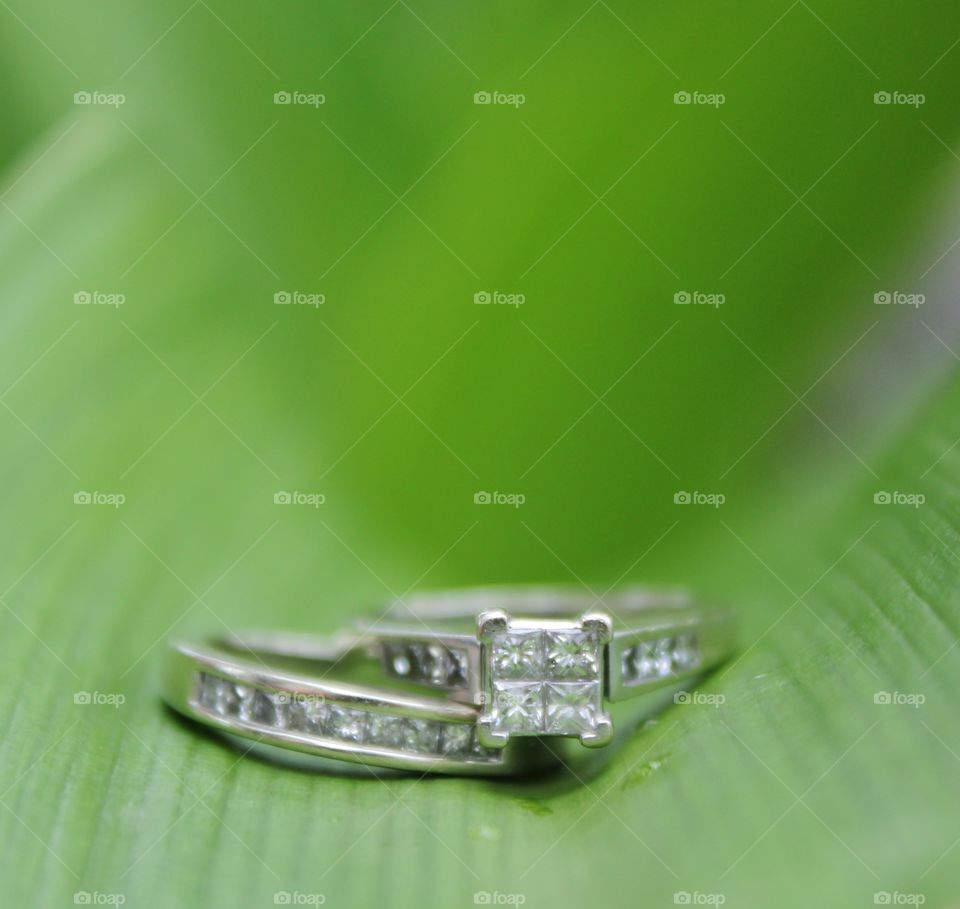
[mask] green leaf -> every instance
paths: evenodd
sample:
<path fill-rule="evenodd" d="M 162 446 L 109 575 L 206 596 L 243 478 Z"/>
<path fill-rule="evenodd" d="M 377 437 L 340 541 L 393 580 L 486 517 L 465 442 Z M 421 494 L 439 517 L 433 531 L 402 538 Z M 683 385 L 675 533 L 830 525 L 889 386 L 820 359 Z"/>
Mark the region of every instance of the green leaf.
<path fill-rule="evenodd" d="M 887 893 L 941 907 L 956 893 L 958 762 L 958 395 L 951 287 L 956 232 L 945 203 L 956 191 L 957 13 L 892 4 L 678 7 L 571 4 L 265 8 L 216 4 L 73 7 L 19 2 L 3 8 L 4 135 L 0 138 L 0 460 L 7 483 L 1 527 L 0 876 L 9 905 L 60 905 L 88 893 L 133 905 L 273 905 L 279 894 L 332 905 L 461 906 L 488 892 L 528 904 L 713 902 L 736 906 L 868 906 Z M 702 684 L 700 702 L 678 706 L 668 694 L 626 712 L 615 748 L 572 754 L 554 775 L 499 781 L 314 774 L 245 755 L 164 710 L 157 677 L 166 638 L 255 625 L 327 631 L 416 588 L 516 581 L 577 583 L 600 593 L 619 581 L 682 583 L 732 600 L 742 621 L 740 654 Z M 323 493 L 319 508 L 274 505 L 279 490 Z M 875 91 L 923 92 L 923 106 L 874 104 Z M 475 492 L 521 493 L 520 508 L 474 505 Z M 723 495 L 720 508 L 674 504 L 680 490 Z M 120 106 L 73 104 L 75 91 L 125 95 Z M 677 91 L 725 95 L 722 106 L 674 104 Z M 324 93 L 324 104 L 273 104 L 275 92 Z M 525 96 L 523 105 L 473 104 L 478 90 Z M 926 302 L 877 306 L 874 295 L 899 290 Z M 694 292 L 724 296 L 721 306 L 674 303 Z M 475 304 L 475 295 L 499 291 L 523 304 Z M 276 305 L 275 295 L 298 292 L 323 304 Z M 75 703 L 78 692 L 103 693 L 122 705 Z M 113 496 L 113 504 L 75 504 L 78 492 Z"/>

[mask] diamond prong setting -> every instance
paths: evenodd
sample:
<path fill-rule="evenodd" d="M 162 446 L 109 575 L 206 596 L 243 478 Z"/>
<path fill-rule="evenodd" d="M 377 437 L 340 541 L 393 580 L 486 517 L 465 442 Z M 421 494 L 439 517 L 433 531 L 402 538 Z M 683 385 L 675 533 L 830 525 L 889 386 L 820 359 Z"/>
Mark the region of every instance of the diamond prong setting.
<path fill-rule="evenodd" d="M 582 617 L 581 624 L 584 630 L 596 632 L 601 644 L 609 644 L 613 637 L 613 622 L 608 614 L 601 612 L 591 612 L 586 614 Z"/>
<path fill-rule="evenodd" d="M 504 747 L 511 736 L 559 735 L 577 737 L 586 745 L 605 744 L 612 735 L 611 719 L 602 711 L 605 646 L 612 634 L 612 622 L 604 613 L 588 613 L 579 620 L 542 622 L 513 618 L 499 610 L 491 610 L 478 617 L 478 633 L 483 647 L 484 705 L 478 724 L 478 739 L 488 747 Z"/>
<path fill-rule="evenodd" d="M 614 732 L 612 722 L 606 717 L 601 717 L 597 722 L 593 730 L 580 735 L 580 740 L 581 744 L 587 747 L 594 748 L 604 747 L 612 741 Z"/>
<path fill-rule="evenodd" d="M 482 718 L 477 722 L 476 733 L 477 741 L 482 746 L 488 748 L 502 748 L 506 746 L 509 740 L 509 734 L 495 729 L 492 721 L 488 718 Z"/>
<path fill-rule="evenodd" d="M 508 627 L 510 619 L 506 611 L 496 609 L 482 611 L 477 618 L 477 638 L 483 643 L 487 643 L 492 640 L 493 636 L 505 632 Z"/>

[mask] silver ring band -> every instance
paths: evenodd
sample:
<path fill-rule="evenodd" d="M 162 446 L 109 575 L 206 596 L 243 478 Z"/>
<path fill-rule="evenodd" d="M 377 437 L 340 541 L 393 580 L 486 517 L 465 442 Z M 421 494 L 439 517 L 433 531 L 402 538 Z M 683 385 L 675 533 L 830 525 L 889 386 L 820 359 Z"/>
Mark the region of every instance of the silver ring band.
<path fill-rule="evenodd" d="M 477 742 L 476 709 L 441 697 L 408 695 L 359 684 L 337 682 L 269 666 L 250 656 L 238 655 L 233 649 L 258 641 L 257 634 L 247 637 L 201 644 L 171 644 L 167 654 L 164 695 L 169 705 L 184 715 L 226 733 L 293 751 L 380 767 L 457 774 L 498 774 L 519 772 L 538 762 L 531 749 L 490 749 Z M 272 643 L 275 653 L 327 660 L 349 652 L 356 640 L 351 636 L 307 639 L 309 654 L 298 653 L 297 636 L 262 636 L 264 645 Z"/>

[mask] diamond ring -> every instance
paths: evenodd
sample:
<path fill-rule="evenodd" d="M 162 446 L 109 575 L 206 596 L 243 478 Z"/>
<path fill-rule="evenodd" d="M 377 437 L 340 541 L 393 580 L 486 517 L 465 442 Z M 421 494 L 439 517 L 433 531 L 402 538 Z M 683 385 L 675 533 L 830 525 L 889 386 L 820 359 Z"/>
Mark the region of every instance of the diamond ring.
<path fill-rule="evenodd" d="M 463 774 L 497 774 L 529 771 L 557 761 L 557 753 L 543 741 L 548 736 L 576 737 L 586 746 L 606 745 L 614 733 L 605 705 L 695 676 L 724 660 L 733 649 L 732 620 L 726 608 L 695 602 L 685 593 L 628 588 L 597 598 L 559 588 L 477 588 L 418 595 L 392 605 L 384 618 L 328 638 L 298 633 L 257 632 L 209 642 L 170 645 L 164 696 L 172 708 L 221 732 L 316 756 L 391 768 Z M 393 685 L 386 689 L 354 681 L 350 671 L 358 657 L 375 657 Z M 426 695 L 416 689 L 425 685 L 444 693 Z M 338 680 L 327 678 L 336 668 Z"/>
<path fill-rule="evenodd" d="M 354 652 L 360 643 L 352 634 L 325 639 L 294 635 L 249 636 L 200 644 L 174 643 L 168 648 L 164 696 L 171 708 L 219 731 L 265 744 L 318 756 L 387 768 L 462 774 L 501 774 L 527 770 L 548 760 L 544 752 L 533 748 L 491 749 L 477 741 L 476 708 L 438 696 L 409 695 L 353 682 L 334 681 L 265 663 L 261 656 L 303 656 L 333 664 Z"/>
<path fill-rule="evenodd" d="M 493 588 L 419 594 L 389 608 L 390 624 L 380 620 L 359 628 L 388 676 L 443 689 L 454 699 L 478 706 L 477 741 L 490 750 L 504 748 L 513 736 L 572 736 L 591 747 L 606 745 L 613 736 L 613 723 L 603 706 L 698 674 L 725 659 L 733 649 L 732 615 L 723 607 L 695 602 L 684 592 L 625 588 L 600 598 L 560 588 Z"/>

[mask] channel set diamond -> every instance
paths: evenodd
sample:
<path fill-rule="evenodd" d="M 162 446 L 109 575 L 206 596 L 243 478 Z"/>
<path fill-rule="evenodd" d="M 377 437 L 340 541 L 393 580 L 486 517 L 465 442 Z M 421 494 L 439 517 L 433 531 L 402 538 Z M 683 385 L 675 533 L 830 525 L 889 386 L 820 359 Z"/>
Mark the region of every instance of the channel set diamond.
<path fill-rule="evenodd" d="M 474 724 L 437 721 L 397 715 L 351 705 L 330 703 L 323 696 L 263 688 L 236 682 L 207 673 L 200 673 L 197 677 L 193 700 L 196 708 L 206 714 L 256 730 L 278 729 L 357 746 L 367 746 L 381 750 L 473 761 L 496 761 L 500 759 L 500 751 L 482 746 L 477 740 Z"/>
<path fill-rule="evenodd" d="M 445 687 L 466 687 L 467 663 L 466 652 L 438 643 L 427 643 L 396 641 L 391 641 L 384 644 L 382 657 L 388 674 L 414 682 Z"/>
<path fill-rule="evenodd" d="M 639 642 L 625 650 L 622 656 L 622 675 L 623 683 L 628 686 L 647 684 L 681 676 L 696 670 L 700 667 L 701 659 L 699 642 L 693 633 L 664 637 L 657 639 Z"/>

